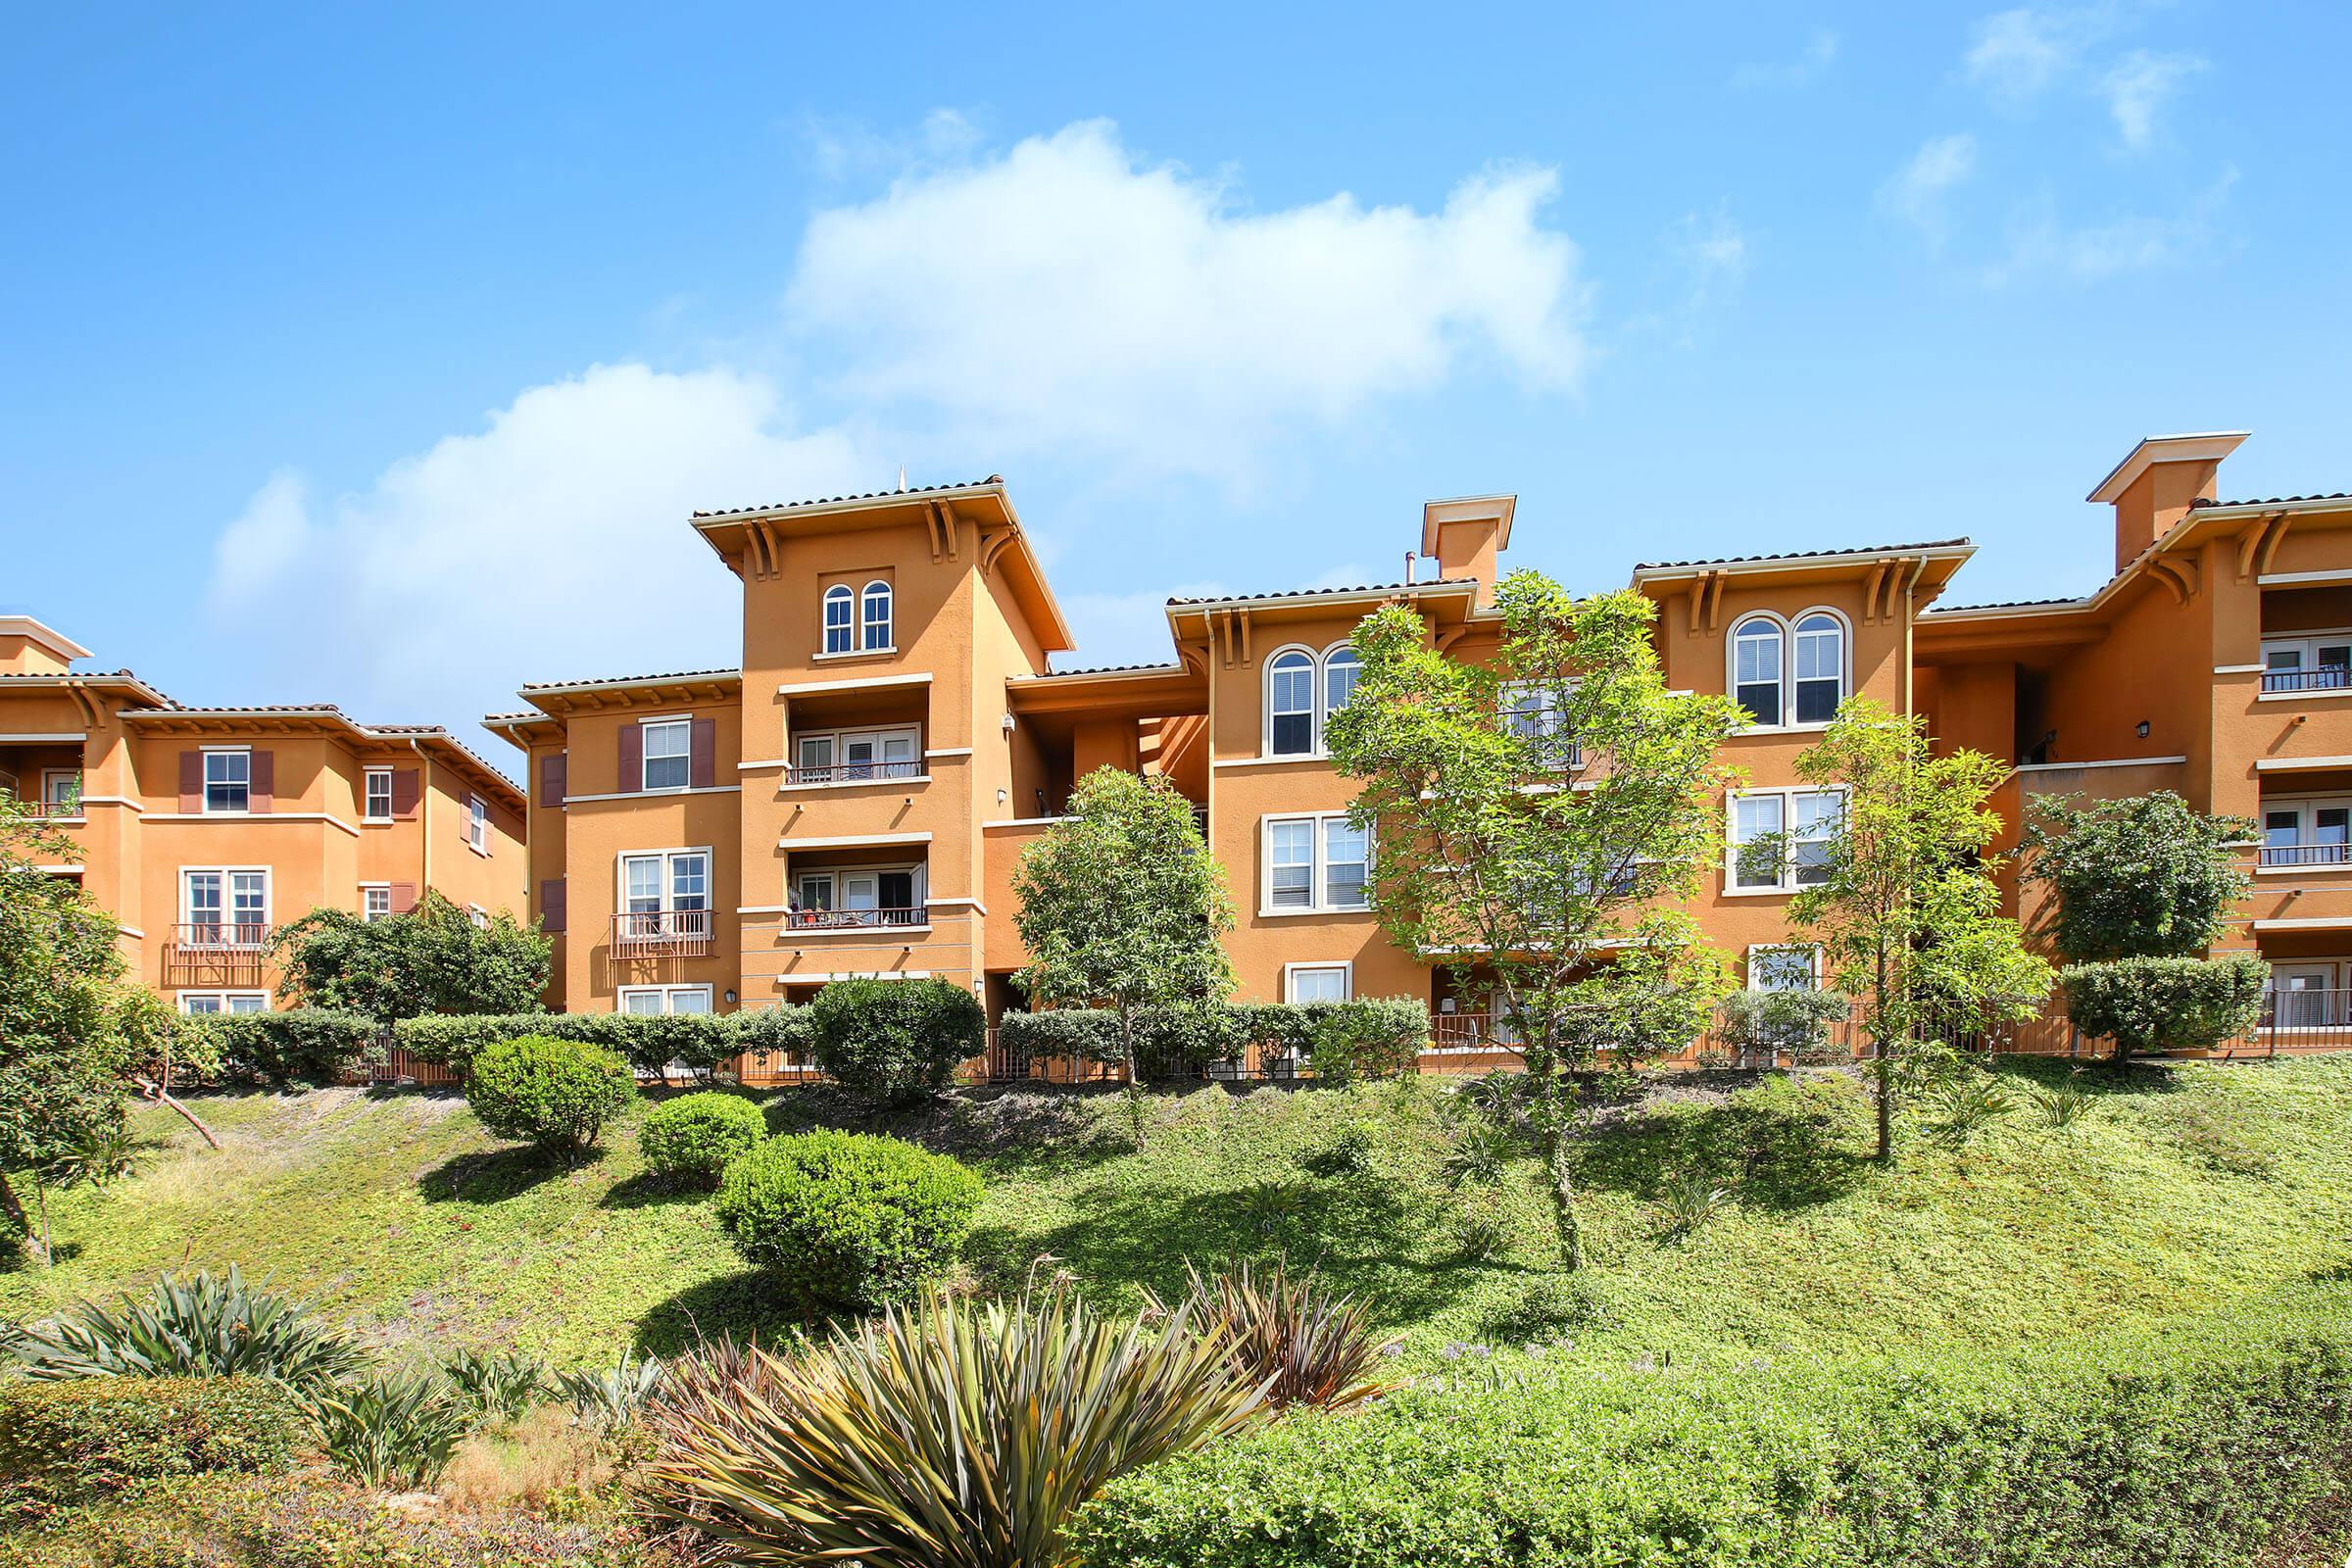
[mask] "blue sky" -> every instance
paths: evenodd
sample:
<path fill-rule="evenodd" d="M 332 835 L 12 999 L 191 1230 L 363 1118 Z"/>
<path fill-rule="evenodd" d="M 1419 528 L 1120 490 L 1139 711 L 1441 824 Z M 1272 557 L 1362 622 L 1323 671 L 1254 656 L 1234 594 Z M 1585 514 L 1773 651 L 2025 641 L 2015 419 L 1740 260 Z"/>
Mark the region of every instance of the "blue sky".
<path fill-rule="evenodd" d="M 2179 5 L 1639 8 L 1035 8 L 623 7 L 18 8 L 0 72 L 1 517 L 10 537 L 0 609 L 28 611 L 188 702 L 337 701 L 364 718 L 466 722 L 537 680 L 733 662 L 736 585 L 683 526 L 687 510 L 1005 473 L 1093 663 L 1161 656 L 1167 594 L 1393 579 L 1429 497 L 1509 489 L 1521 497 L 1513 557 L 1587 590 L 1622 583 L 1634 561 L 1970 535 L 1983 547 L 1955 600 L 2081 592 L 2106 575 L 2109 524 L 2080 499 L 2140 434 L 2234 426 L 2256 434 L 2224 471 L 2231 495 L 2352 487 L 2342 366 L 2352 301 L 2341 72 L 2352 13 Z"/>

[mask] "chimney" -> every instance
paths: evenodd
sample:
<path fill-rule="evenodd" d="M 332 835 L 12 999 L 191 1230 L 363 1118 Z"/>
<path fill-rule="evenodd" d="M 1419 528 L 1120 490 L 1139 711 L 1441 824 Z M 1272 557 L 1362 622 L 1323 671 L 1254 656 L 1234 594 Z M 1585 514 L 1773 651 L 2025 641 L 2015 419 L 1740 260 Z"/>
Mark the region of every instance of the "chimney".
<path fill-rule="evenodd" d="M 73 661 L 89 657 L 89 652 L 28 615 L 0 614 L 0 673 L 26 674 L 67 673 Z"/>
<path fill-rule="evenodd" d="M 2143 439 L 2085 499 L 2113 505 L 2115 515 L 2115 564 L 2118 571 L 2182 519 L 2196 500 L 2216 500 L 2219 464 L 2246 440 L 2248 431 L 2158 436 Z"/>
<path fill-rule="evenodd" d="M 1480 585 L 1478 602 L 1487 604 L 1499 577 L 1498 557 L 1508 547 L 1516 495 L 1501 495 L 1428 502 L 1425 506 L 1420 555 L 1436 559 L 1442 579 L 1475 579 Z"/>

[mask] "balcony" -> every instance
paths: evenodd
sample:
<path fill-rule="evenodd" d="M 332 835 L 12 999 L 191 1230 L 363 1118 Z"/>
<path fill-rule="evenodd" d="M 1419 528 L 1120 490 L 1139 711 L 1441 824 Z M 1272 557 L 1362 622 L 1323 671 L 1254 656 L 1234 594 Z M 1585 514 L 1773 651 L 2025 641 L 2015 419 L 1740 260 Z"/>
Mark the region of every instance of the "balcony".
<path fill-rule="evenodd" d="M 2325 664 L 2315 668 L 2266 670 L 2261 677 L 2261 695 L 2266 696 L 2296 694 L 2352 692 L 2352 665 Z"/>
<path fill-rule="evenodd" d="M 928 910 L 924 907 L 879 907 L 835 909 L 807 907 L 795 907 L 785 916 L 784 929 L 796 933 L 920 928 L 928 925 Z"/>
<path fill-rule="evenodd" d="M 182 952 L 200 954 L 258 955 L 269 950 L 270 927 L 266 924 L 237 923 L 222 921 L 201 921 L 173 926 L 172 946 Z"/>
<path fill-rule="evenodd" d="M 786 787 L 854 784 L 925 778 L 923 761 L 916 760 L 877 761 L 855 761 L 821 765 L 791 766 L 786 769 L 785 780 Z"/>
<path fill-rule="evenodd" d="M 2263 868 L 2281 867 L 2337 867 L 2352 866 L 2352 844 L 2338 843 L 2323 843 L 2306 845 L 2263 845 L 2258 852 L 2258 865 Z"/>
<path fill-rule="evenodd" d="M 712 914 L 708 908 L 617 912 L 612 917 L 610 945 L 615 958 L 650 958 L 706 956 L 713 953 Z"/>

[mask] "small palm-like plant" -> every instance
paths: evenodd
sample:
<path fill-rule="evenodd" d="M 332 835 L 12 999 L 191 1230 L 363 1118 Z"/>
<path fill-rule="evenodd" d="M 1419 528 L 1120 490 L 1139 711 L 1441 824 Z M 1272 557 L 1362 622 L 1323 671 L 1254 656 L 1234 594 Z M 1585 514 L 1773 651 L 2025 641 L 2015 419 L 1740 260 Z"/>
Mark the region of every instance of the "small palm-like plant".
<path fill-rule="evenodd" d="M 934 1294 L 915 1306 L 892 1308 L 789 1356 L 755 1348 L 736 1365 L 691 1363 L 657 1416 L 663 1446 L 642 1481 L 653 1509 L 700 1528 L 735 1562 L 764 1564 L 866 1563 L 867 1568 L 1053 1568 L 1069 1516 L 1111 1478 L 1237 1429 L 1261 1412 L 1263 1389 L 1237 1377 L 1225 1330 L 1202 1327 L 1190 1300 L 1153 1326 L 1106 1320 L 1059 1290 L 980 1304 Z"/>
<path fill-rule="evenodd" d="M 1703 1172 L 1688 1171 L 1668 1177 L 1661 1186 L 1660 1200 L 1666 1213 L 1668 1234 L 1677 1239 L 1689 1239 L 1728 1209 L 1735 1197 L 1729 1188 L 1717 1184 Z"/>
<path fill-rule="evenodd" d="M 471 1403 L 484 1417 L 510 1422 L 521 1415 L 543 1389 L 546 1374 L 539 1360 L 521 1352 L 492 1353 L 463 1348 L 445 1362 L 441 1371 L 454 1390 Z"/>
<path fill-rule="evenodd" d="M 1355 1298 L 1332 1294 L 1310 1275 L 1294 1280 L 1284 1262 L 1254 1271 L 1245 1260 L 1230 1271 L 1205 1277 L 1188 1265 L 1189 1287 L 1185 1301 L 1197 1319 L 1226 1340 L 1233 1370 L 1244 1383 L 1266 1386 L 1265 1401 L 1274 1410 L 1298 1404 L 1324 1409 L 1346 1409 L 1364 1403 L 1385 1390 L 1371 1375 L 1400 1339 L 1376 1333 L 1367 1304 Z"/>
<path fill-rule="evenodd" d="M 667 1364 L 651 1355 L 640 1359 L 632 1348 L 624 1348 L 615 1366 L 603 1371 L 585 1370 L 560 1373 L 554 1378 L 553 1389 L 570 1404 L 581 1425 L 615 1432 L 636 1422 L 662 1390 L 668 1370 Z"/>
<path fill-rule="evenodd" d="M 2069 1134 L 2090 1117 L 2097 1105 L 2095 1098 L 2087 1093 L 2071 1077 L 2054 1087 L 2036 1087 L 2030 1094 L 2043 1126 L 2049 1130 Z"/>
<path fill-rule="evenodd" d="M 446 1469 L 455 1446 L 471 1428 L 475 1412 L 465 1396 L 433 1373 L 378 1371 L 365 1378 L 314 1395 L 310 1408 L 327 1457 L 361 1484 L 377 1489 L 415 1489 L 432 1486 Z"/>
<path fill-rule="evenodd" d="M 1494 1186 L 1501 1182 L 1511 1152 L 1511 1139 L 1501 1127 L 1482 1120 L 1466 1123 L 1457 1130 L 1441 1164 L 1441 1172 L 1447 1185 L 1457 1191 L 1471 1186 Z"/>
<path fill-rule="evenodd" d="M 1277 1233 L 1306 1206 L 1307 1195 L 1288 1181 L 1264 1180 L 1254 1184 L 1243 1194 L 1243 1206 L 1249 1225 L 1260 1235 L 1271 1236 Z"/>
<path fill-rule="evenodd" d="M 1931 1092 L 1929 1132 L 1938 1143 L 1954 1151 L 1964 1150 L 1976 1137 L 2006 1116 L 2014 1102 L 2007 1088 L 1990 1073 L 1965 1068 L 1947 1077 Z"/>
<path fill-rule="evenodd" d="M 301 1392 L 324 1386 L 361 1369 L 366 1359 L 359 1346 L 317 1321 L 304 1302 L 248 1285 L 233 1265 L 224 1278 L 201 1271 L 184 1279 L 166 1274 L 142 1297 L 123 1293 L 116 1306 L 86 1300 L 55 1319 L 23 1328 L 9 1337 L 7 1348 L 30 1378 L 57 1380 L 99 1376 L 257 1377 L 271 1379 Z"/>

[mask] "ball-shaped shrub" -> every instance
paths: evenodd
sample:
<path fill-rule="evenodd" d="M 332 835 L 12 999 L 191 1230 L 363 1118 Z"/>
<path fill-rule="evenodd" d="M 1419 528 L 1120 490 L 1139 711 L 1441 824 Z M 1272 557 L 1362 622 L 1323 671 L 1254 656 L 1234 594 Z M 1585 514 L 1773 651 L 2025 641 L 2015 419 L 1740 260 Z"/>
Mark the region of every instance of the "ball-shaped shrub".
<path fill-rule="evenodd" d="M 985 1052 L 986 1018 L 981 1005 L 967 989 L 943 980 L 853 980 L 833 982 L 818 992 L 808 1010 L 811 1045 L 817 1067 L 850 1093 L 888 1100 L 906 1100 L 946 1087 L 958 1063 Z"/>
<path fill-rule="evenodd" d="M 726 1167 L 715 1207 L 719 1223 L 743 1256 L 803 1301 L 819 1307 L 867 1307 L 908 1299 L 950 1267 L 969 1228 L 983 1190 L 978 1175 L 958 1162 L 893 1138 L 830 1130 L 770 1139 Z"/>
<path fill-rule="evenodd" d="M 484 1126 L 499 1136 L 526 1141 L 548 1150 L 572 1150 L 595 1144 L 605 1122 L 620 1114 L 634 1096 L 634 1079 L 625 1058 L 606 1047 L 537 1035 L 496 1043 L 477 1054 L 466 1092 L 467 1102 Z"/>
<path fill-rule="evenodd" d="M 757 1105 L 740 1096 L 718 1092 L 697 1092 L 656 1105 L 645 1114 L 638 1131 L 638 1146 L 650 1169 L 661 1175 L 713 1185 L 726 1165 L 758 1145 L 765 1136 L 764 1118 Z"/>

